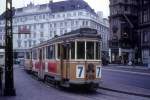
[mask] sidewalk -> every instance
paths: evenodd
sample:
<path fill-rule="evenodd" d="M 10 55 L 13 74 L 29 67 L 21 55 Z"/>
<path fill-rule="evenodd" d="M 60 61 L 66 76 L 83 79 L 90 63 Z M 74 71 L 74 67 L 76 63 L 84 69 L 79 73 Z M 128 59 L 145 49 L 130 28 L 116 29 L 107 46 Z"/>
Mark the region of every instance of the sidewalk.
<path fill-rule="evenodd" d="M 125 85 L 116 83 L 111 84 L 113 83 L 106 83 L 102 82 L 100 85 L 100 89 L 102 89 L 116 92 L 128 94 L 133 95 L 145 97 L 150 97 L 150 90 L 142 88 L 130 86 L 129 85 Z"/>
<path fill-rule="evenodd" d="M 137 72 L 146 73 L 150 73 L 150 68 L 149 68 L 145 66 L 135 66 L 121 65 L 114 64 L 110 64 L 106 66 L 103 66 L 103 68 L 110 69 L 118 70 L 129 71 Z"/>

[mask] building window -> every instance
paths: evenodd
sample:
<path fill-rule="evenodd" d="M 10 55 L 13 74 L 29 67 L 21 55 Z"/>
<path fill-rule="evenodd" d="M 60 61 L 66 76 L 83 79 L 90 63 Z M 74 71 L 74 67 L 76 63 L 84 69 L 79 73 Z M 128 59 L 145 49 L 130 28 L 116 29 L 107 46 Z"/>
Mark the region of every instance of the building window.
<path fill-rule="evenodd" d="M 24 47 L 27 47 L 27 41 L 24 41 Z"/>
<path fill-rule="evenodd" d="M 65 30 L 65 33 L 67 33 L 67 30 Z"/>
<path fill-rule="evenodd" d="M 67 26 L 67 22 L 65 22 L 65 26 Z"/>
<path fill-rule="evenodd" d="M 43 19 L 45 19 L 45 15 L 43 15 Z"/>
<path fill-rule="evenodd" d="M 63 18 L 65 18 L 65 14 L 63 14 Z"/>
<path fill-rule="evenodd" d="M 18 46 L 20 49 L 21 45 L 21 41 L 18 41 Z"/>
<path fill-rule="evenodd" d="M 36 29 L 36 25 L 34 25 L 34 29 Z"/>
<path fill-rule="evenodd" d="M 88 26 L 88 21 L 85 22 L 86 26 Z"/>
<path fill-rule="evenodd" d="M 18 39 L 21 39 L 21 34 L 18 34 Z"/>
<path fill-rule="evenodd" d="M 36 38 L 36 33 L 35 34 L 34 32 L 33 37 Z"/>
<path fill-rule="evenodd" d="M 78 14 L 80 17 L 83 13 L 84 12 L 78 12 Z"/>
<path fill-rule="evenodd" d="M 82 24 L 83 27 L 85 25 L 85 21 L 83 21 Z"/>
<path fill-rule="evenodd" d="M 50 31 L 50 37 L 52 37 L 52 31 Z"/>
<path fill-rule="evenodd" d="M 128 11 L 128 6 L 125 6 L 125 11 Z"/>
<path fill-rule="evenodd" d="M 60 27 L 63 27 L 63 22 L 61 22 L 60 25 Z"/>
<path fill-rule="evenodd" d="M 73 16 L 76 16 L 76 12 L 75 13 L 74 11 Z"/>
<path fill-rule="evenodd" d="M 54 23 L 54 27 L 56 27 L 56 23 Z"/>
<path fill-rule="evenodd" d="M 76 26 L 78 26 L 79 22 L 77 20 L 76 22 Z"/>
<path fill-rule="evenodd" d="M 44 23 L 40 24 L 40 27 L 41 29 L 44 28 L 44 24 L 42 24 Z"/>
<path fill-rule="evenodd" d="M 31 34 L 29 34 L 29 38 L 31 38 Z"/>
<path fill-rule="evenodd" d="M 60 30 L 60 35 L 64 34 L 63 33 L 63 30 Z"/>
<path fill-rule="evenodd" d="M 56 31 L 54 31 L 54 37 L 56 35 Z"/>
<path fill-rule="evenodd" d="M 3 40 L 2 35 L 0 35 L 0 40 Z"/>
<path fill-rule="evenodd" d="M 148 42 L 148 32 L 144 32 L 143 36 L 144 34 L 143 38 L 144 42 Z"/>
<path fill-rule="evenodd" d="M 50 24 L 50 28 L 52 28 L 52 24 Z"/>
<path fill-rule="evenodd" d="M 44 37 L 43 31 L 42 33 L 41 31 L 40 37 Z"/>
<path fill-rule="evenodd" d="M 71 17 L 71 13 L 67 13 L 67 17 Z"/>
<path fill-rule="evenodd" d="M 35 46 L 36 45 L 36 41 L 33 41 L 33 45 Z"/>
<path fill-rule="evenodd" d="M 57 18 L 60 18 L 60 16 L 61 15 L 57 14 Z"/>
<path fill-rule="evenodd" d="M 71 21 L 71 26 L 74 26 L 74 21 Z"/>
<path fill-rule="evenodd" d="M 128 0 L 124 0 L 125 3 L 128 3 Z"/>
<path fill-rule="evenodd" d="M 29 47 L 33 46 L 32 45 L 31 41 L 29 41 Z"/>
<path fill-rule="evenodd" d="M 27 38 L 27 34 L 25 34 L 25 38 Z"/>

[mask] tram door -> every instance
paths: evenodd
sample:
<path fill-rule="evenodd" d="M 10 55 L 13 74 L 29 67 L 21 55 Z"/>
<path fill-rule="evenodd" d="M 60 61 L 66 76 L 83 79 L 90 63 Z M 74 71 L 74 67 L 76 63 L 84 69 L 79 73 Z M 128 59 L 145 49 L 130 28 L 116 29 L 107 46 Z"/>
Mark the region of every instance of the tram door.
<path fill-rule="evenodd" d="M 69 75 L 70 63 L 69 55 L 70 49 L 68 44 L 63 44 L 61 47 L 61 67 L 62 73 L 61 71 L 63 78 L 68 79 L 69 79 Z"/>
<path fill-rule="evenodd" d="M 40 48 L 39 51 L 39 70 L 38 74 L 41 79 L 43 79 L 44 75 L 44 69 L 43 71 L 44 63 L 43 65 L 44 53 L 44 48 Z"/>

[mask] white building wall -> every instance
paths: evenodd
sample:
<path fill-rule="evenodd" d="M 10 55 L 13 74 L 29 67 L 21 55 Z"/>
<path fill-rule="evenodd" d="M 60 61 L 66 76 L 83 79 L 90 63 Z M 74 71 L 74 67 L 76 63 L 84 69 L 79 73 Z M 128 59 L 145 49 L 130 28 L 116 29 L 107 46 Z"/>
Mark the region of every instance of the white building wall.
<path fill-rule="evenodd" d="M 13 21 L 13 31 L 14 33 L 18 33 L 19 26 L 20 27 L 27 26 L 27 28 L 30 28 L 31 34 L 21 34 L 21 36 L 17 34 L 14 34 L 13 37 L 14 49 L 26 49 L 34 45 L 51 38 L 55 36 L 56 35 L 61 35 L 72 30 L 75 30 L 79 28 L 86 27 L 93 28 L 98 30 L 99 34 L 101 34 L 104 44 L 103 49 L 107 49 L 107 46 L 105 46 L 108 39 L 107 39 L 109 31 L 108 30 L 109 25 L 107 25 L 106 21 L 100 21 L 102 20 L 98 16 L 91 13 L 85 9 L 81 9 L 77 10 L 62 12 L 55 13 L 51 13 L 51 10 L 47 7 L 46 9 L 40 10 L 39 10 L 38 6 L 37 6 L 31 5 L 33 6 L 30 6 L 23 8 L 21 12 L 17 11 L 16 10 L 15 15 Z M 4 29 L 4 22 L 2 19 L 0 22 L 0 29 Z M 0 38 L 0 42 L 3 43 L 4 41 L 5 40 Z M 1 36 L 1 33 L 4 33 L 4 31 L 0 33 Z"/>

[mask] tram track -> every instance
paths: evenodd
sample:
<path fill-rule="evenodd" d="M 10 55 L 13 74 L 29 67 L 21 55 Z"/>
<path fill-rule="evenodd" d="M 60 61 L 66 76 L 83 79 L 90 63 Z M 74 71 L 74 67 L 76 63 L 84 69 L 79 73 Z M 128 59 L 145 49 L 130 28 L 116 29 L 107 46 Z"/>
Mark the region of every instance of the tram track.
<path fill-rule="evenodd" d="M 116 88 L 116 90 L 108 88 L 103 87 L 99 87 L 97 91 L 95 92 L 91 92 L 89 96 L 88 93 L 88 92 L 83 91 L 84 93 L 76 91 L 71 91 L 72 94 L 73 93 L 74 93 L 84 97 L 96 100 L 99 100 L 100 98 L 99 94 L 100 95 L 102 96 L 115 97 L 113 98 L 118 97 L 110 94 L 101 93 L 100 91 L 103 90 L 116 93 L 129 95 L 134 96 L 144 97 L 149 98 L 150 96 L 150 95 L 146 95 L 142 94 L 134 93 L 123 91 L 117 90 Z M 65 91 L 65 92 L 69 92 L 67 91 L 71 92 L 66 88 L 64 88 L 60 86 L 57 86 L 53 83 L 55 82 L 50 82 L 39 80 L 39 79 L 36 75 L 32 74 L 29 74 L 32 78 L 38 81 L 42 84 L 47 85 L 45 86 L 50 87 Z M 92 95 L 93 93 L 94 97 Z"/>

